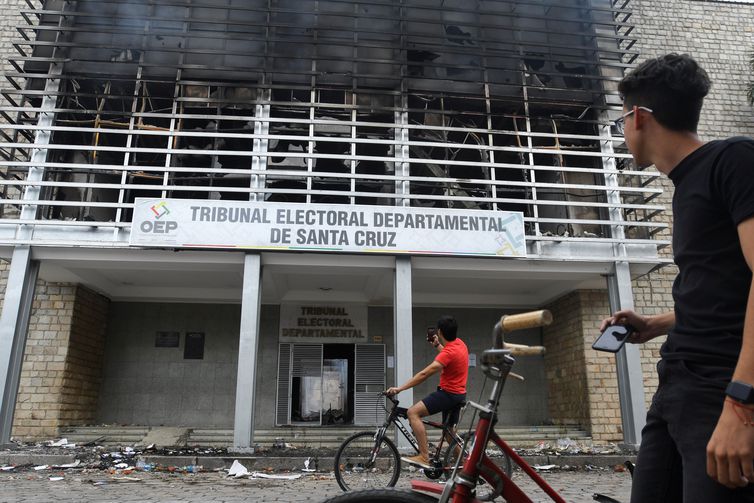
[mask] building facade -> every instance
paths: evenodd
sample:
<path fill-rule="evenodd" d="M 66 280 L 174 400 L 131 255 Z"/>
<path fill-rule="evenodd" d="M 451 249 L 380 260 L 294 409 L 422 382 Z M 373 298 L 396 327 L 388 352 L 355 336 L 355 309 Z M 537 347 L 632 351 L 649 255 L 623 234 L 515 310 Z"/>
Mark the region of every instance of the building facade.
<path fill-rule="evenodd" d="M 553 326 L 511 335 L 512 341 L 547 346 L 546 356 L 520 358 L 516 369 L 527 381 L 508 383 L 501 422 L 514 425 L 579 425 L 596 441 L 636 443 L 654 381 L 652 363 L 658 346 L 628 349 L 616 357 L 591 350 L 597 325 L 613 305 L 660 311 L 671 307 L 670 186 L 654 169 L 637 170 L 611 124 L 621 111 L 615 85 L 626 70 L 644 57 L 672 50 L 694 54 L 716 80 L 701 130 L 707 138 L 752 133 L 752 110 L 745 103 L 747 49 L 734 42 L 741 26 L 751 34 L 752 5 L 723 2 L 512 1 L 464 2 L 321 2 L 180 0 L 166 3 L 89 1 L 6 2 L 3 34 L 5 69 L 0 247 L 5 292 L 0 337 L 3 439 L 53 436 L 64 426 L 105 423 L 232 429 L 234 447 L 250 447 L 256 430 L 374 424 L 381 416 L 376 392 L 408 378 L 433 357 L 423 333 L 443 313 L 455 314 L 471 353 L 470 367 L 490 344 L 490 329 L 502 314 L 548 307 L 556 317 Z M 399 397 L 409 403 L 433 388 L 427 383 Z M 481 375 L 470 369 L 470 398 L 482 389 Z"/>

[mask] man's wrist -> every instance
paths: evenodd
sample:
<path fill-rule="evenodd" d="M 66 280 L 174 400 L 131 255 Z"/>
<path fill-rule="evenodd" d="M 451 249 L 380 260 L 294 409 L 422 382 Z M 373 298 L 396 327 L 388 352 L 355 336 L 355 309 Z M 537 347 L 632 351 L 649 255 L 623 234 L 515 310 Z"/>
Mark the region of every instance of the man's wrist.
<path fill-rule="evenodd" d="M 725 401 L 726 404 L 733 407 L 740 409 L 743 408 L 743 409 L 747 409 L 753 412 L 754 412 L 754 404 L 748 404 L 742 403 L 728 396 L 726 396 Z"/>
<path fill-rule="evenodd" d="M 734 379 L 728 385 L 725 392 L 726 396 L 731 399 L 742 404 L 749 405 L 754 405 L 754 386 L 742 380 Z"/>

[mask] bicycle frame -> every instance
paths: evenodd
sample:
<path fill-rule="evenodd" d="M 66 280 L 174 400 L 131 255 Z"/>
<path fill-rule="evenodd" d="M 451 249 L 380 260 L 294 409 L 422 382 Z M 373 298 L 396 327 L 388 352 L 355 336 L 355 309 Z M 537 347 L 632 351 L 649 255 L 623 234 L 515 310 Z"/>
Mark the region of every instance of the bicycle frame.
<path fill-rule="evenodd" d="M 387 397 L 394 404 L 386 421 L 378 430 L 375 437 L 375 445 L 379 445 L 379 441 L 383 438 L 392 423 L 397 429 L 411 445 L 417 453 L 419 448 L 417 440 L 412 433 L 399 419 L 404 416 L 402 408 L 398 407 L 398 401 L 391 397 Z M 438 460 L 442 452 L 442 448 L 446 438 L 446 434 L 453 438 L 457 445 L 463 445 L 463 441 L 457 434 L 444 424 L 424 419 L 421 421 L 426 425 L 441 430 L 442 434 L 434 455 L 431 459 Z M 376 456 L 377 452 L 373 452 L 372 457 Z"/>
<path fill-rule="evenodd" d="M 474 436 L 475 441 L 471 452 L 460 471 L 456 470 L 448 483 L 444 485 L 418 480 L 412 481 L 412 489 L 426 493 L 441 494 L 439 503 L 462 503 L 477 502 L 473 495 L 473 491 L 480 476 L 493 485 L 497 479 L 503 482 L 502 495 L 508 503 L 532 503 L 531 499 L 486 455 L 487 444 L 491 441 L 506 454 L 556 503 L 567 503 L 564 499 L 525 461 L 504 441 L 498 436 L 494 429 L 497 417 L 497 409 L 505 380 L 514 361 L 507 350 L 497 350 L 495 354 L 497 367 L 490 366 L 484 370 L 486 375 L 495 381 L 486 407 L 469 401 L 469 405 L 480 410 L 480 414 Z M 482 466 L 486 472 L 482 475 Z"/>

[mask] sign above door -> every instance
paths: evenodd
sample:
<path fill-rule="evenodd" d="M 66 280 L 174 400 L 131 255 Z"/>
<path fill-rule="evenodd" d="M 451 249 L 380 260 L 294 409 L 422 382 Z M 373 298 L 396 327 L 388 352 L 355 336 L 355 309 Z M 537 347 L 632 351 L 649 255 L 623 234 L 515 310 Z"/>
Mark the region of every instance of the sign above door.
<path fill-rule="evenodd" d="M 280 332 L 279 341 L 290 343 L 339 343 L 350 344 L 367 342 L 368 337 L 367 322 L 367 305 L 347 304 L 327 305 L 310 303 L 302 304 L 296 304 L 282 304 L 280 308 Z"/>
<path fill-rule="evenodd" d="M 134 246 L 309 251 L 404 254 L 415 255 L 443 255 L 521 257 L 526 256 L 523 214 L 519 212 L 409 207 L 243 202 L 232 201 L 136 198 L 129 244 Z"/>

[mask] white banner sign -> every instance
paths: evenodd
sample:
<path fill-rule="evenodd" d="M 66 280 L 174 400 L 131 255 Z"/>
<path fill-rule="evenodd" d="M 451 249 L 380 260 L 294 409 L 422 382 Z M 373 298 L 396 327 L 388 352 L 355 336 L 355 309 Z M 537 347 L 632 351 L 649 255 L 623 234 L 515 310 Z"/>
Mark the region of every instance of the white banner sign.
<path fill-rule="evenodd" d="M 397 254 L 430 254 L 522 257 L 526 255 L 523 216 L 520 212 L 439 209 L 353 205 L 235 202 L 228 201 L 136 198 L 130 244 L 136 246 L 241 249 L 245 248 L 279 250 L 343 252 L 371 252 Z"/>
<path fill-rule="evenodd" d="M 313 304 L 282 304 L 280 314 L 280 342 L 299 343 L 360 343 L 367 342 L 367 306 L 352 304 L 325 305 Z"/>

